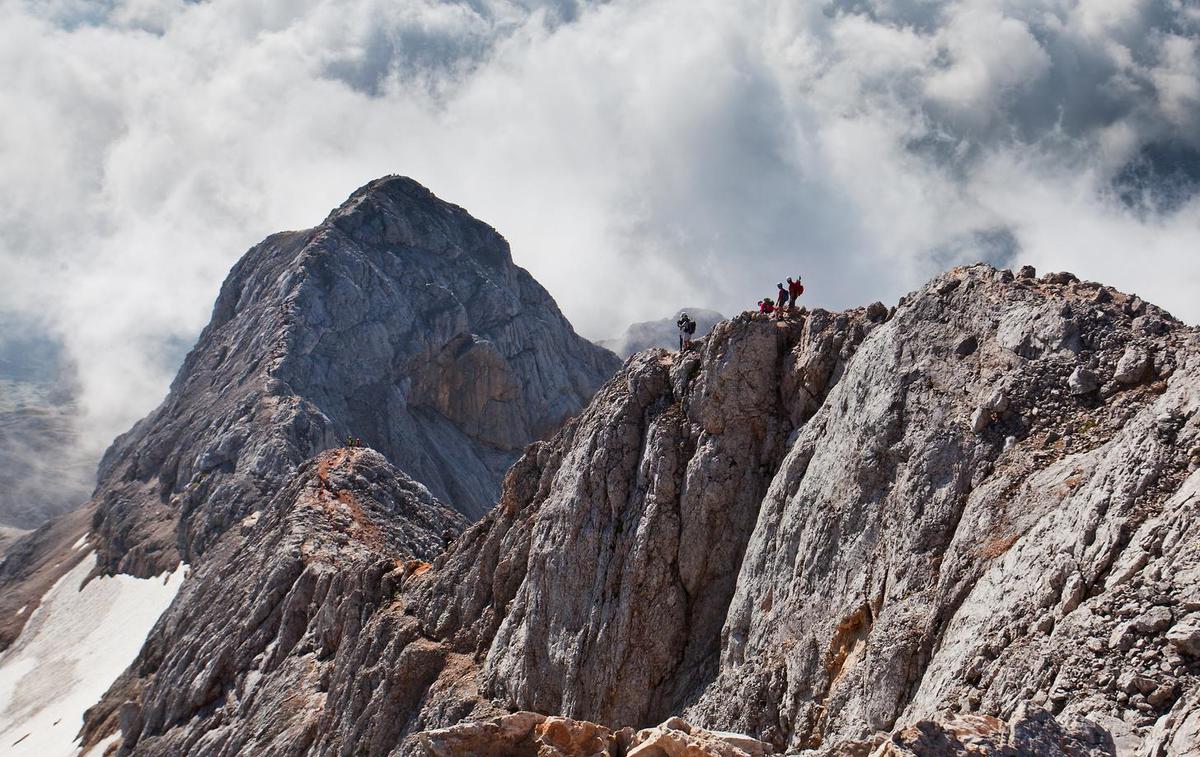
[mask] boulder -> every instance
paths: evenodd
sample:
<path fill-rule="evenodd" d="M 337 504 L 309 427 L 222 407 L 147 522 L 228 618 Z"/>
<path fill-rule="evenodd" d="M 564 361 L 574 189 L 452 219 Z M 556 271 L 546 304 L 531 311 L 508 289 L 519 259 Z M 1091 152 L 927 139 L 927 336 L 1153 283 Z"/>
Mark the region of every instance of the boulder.
<path fill-rule="evenodd" d="M 1193 657 L 1200 657 L 1200 614 L 1193 614 L 1182 619 L 1171 627 L 1165 637 L 1170 644 L 1182 652 Z"/>
<path fill-rule="evenodd" d="M 1068 379 L 1068 387 L 1072 395 L 1080 396 L 1090 394 L 1098 389 L 1099 385 L 1099 380 L 1094 371 L 1084 366 L 1077 366 L 1071 373 Z"/>
<path fill-rule="evenodd" d="M 1135 384 L 1141 382 L 1149 372 L 1151 361 L 1149 353 L 1143 348 L 1136 346 L 1130 346 L 1125 350 L 1117 364 L 1113 377 L 1115 381 L 1121 384 Z"/>

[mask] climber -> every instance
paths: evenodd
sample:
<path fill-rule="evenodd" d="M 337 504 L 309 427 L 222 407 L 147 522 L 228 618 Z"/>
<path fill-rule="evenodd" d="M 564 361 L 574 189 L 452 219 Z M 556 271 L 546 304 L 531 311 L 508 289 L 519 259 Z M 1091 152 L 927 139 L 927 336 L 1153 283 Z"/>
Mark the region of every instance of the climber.
<path fill-rule="evenodd" d="M 761 313 L 770 314 L 774 312 L 774 305 L 771 298 L 767 298 L 759 301 L 759 312 Z"/>
<path fill-rule="evenodd" d="M 787 277 L 787 287 L 790 300 L 789 310 L 794 310 L 799 297 L 804 291 L 804 287 L 801 281 L 801 277 L 798 275 L 794 281 L 791 277 Z"/>
<path fill-rule="evenodd" d="M 780 312 L 780 316 L 782 316 L 784 310 L 788 305 L 789 297 L 789 293 L 781 281 L 777 286 L 776 304 L 777 308 Z"/>
<path fill-rule="evenodd" d="M 695 333 L 696 329 L 696 322 L 689 317 L 686 313 L 682 313 L 676 324 L 679 330 L 680 353 L 692 348 L 692 337 Z"/>

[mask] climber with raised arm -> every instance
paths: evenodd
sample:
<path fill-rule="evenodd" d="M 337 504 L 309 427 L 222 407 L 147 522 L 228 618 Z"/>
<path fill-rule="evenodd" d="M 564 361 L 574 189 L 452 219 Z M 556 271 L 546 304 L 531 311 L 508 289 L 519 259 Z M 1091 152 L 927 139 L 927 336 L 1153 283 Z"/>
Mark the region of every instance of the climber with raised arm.
<path fill-rule="evenodd" d="M 686 313 L 682 313 L 676 324 L 679 330 L 679 336 L 680 352 L 692 349 L 692 337 L 695 333 L 696 329 L 696 323 Z"/>
<path fill-rule="evenodd" d="M 804 292 L 804 287 L 801 281 L 799 274 L 794 281 L 791 277 L 787 277 L 787 287 L 790 301 L 789 310 L 794 310 L 799 298 Z"/>

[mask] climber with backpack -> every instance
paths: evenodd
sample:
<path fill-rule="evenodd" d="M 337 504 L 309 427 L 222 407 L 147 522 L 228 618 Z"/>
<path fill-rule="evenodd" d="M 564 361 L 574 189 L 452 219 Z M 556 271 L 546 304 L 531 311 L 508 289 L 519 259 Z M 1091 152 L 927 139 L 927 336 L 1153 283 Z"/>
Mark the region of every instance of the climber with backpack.
<path fill-rule="evenodd" d="M 686 312 L 682 313 L 676 324 L 679 330 L 680 353 L 692 348 L 692 337 L 695 333 L 696 329 L 696 322 L 689 317 Z"/>
<path fill-rule="evenodd" d="M 759 301 L 759 312 L 761 313 L 770 314 L 774 312 L 774 306 L 772 298 L 767 298 Z"/>
<path fill-rule="evenodd" d="M 789 310 L 794 310 L 799 297 L 804 293 L 804 287 L 801 281 L 801 277 L 797 276 L 795 281 L 790 277 L 787 278 L 787 287 L 790 300 Z"/>
<path fill-rule="evenodd" d="M 782 282 L 777 284 L 776 306 L 782 316 L 784 309 L 788 306 L 789 298 L 789 292 L 784 286 Z"/>

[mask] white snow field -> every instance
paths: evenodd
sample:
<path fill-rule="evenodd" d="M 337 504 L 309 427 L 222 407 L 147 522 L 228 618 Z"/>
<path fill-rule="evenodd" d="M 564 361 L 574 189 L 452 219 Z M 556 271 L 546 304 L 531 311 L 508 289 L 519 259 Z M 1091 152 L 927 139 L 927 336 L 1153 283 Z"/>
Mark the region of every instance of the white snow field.
<path fill-rule="evenodd" d="M 90 554 L 48 591 L 13 645 L 0 658 L 0 753 L 9 757 L 72 757 L 80 752 L 75 741 L 85 709 L 95 704 L 121 672 L 133 661 L 154 623 L 172 600 L 185 577 L 186 565 L 154 579 L 139 579 L 124 575 L 92 579 L 81 591 L 80 584 L 95 566 L 95 554 Z"/>

